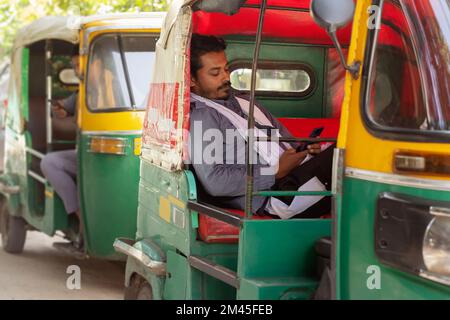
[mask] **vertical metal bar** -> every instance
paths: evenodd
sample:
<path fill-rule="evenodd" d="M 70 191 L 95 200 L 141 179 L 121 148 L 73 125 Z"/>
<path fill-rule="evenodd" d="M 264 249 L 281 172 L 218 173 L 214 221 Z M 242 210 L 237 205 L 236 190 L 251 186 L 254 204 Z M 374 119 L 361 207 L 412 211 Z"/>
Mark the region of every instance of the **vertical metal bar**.
<path fill-rule="evenodd" d="M 52 59 L 52 40 L 46 40 L 45 49 L 45 62 L 46 84 L 46 137 L 47 145 L 51 145 L 53 140 L 52 133 L 52 125 L 51 108 L 51 104 L 50 100 L 52 99 Z"/>
<path fill-rule="evenodd" d="M 136 105 L 133 90 L 131 83 L 128 66 L 126 59 L 125 53 L 123 47 L 123 43 L 122 36 L 119 34 L 117 37 L 119 48 L 121 59 L 127 87 L 128 89 L 131 105 L 132 109 L 136 109 Z"/>
<path fill-rule="evenodd" d="M 253 185 L 254 174 L 253 171 L 253 160 L 254 132 L 253 133 L 255 121 L 254 116 L 255 90 L 256 88 L 256 75 L 258 64 L 259 54 L 261 42 L 263 26 L 267 0 L 262 0 L 256 37 L 255 49 L 253 57 L 250 96 L 250 102 L 248 118 L 248 138 L 246 148 L 246 172 L 247 176 L 246 183 L 246 199 L 245 214 L 247 218 L 251 217 L 252 213 Z"/>
<path fill-rule="evenodd" d="M 340 299 L 341 283 L 340 276 L 341 264 L 340 260 L 341 253 L 339 241 L 340 241 L 339 233 L 341 232 L 342 208 L 343 187 L 345 170 L 345 149 L 336 148 L 334 151 L 333 163 L 332 186 L 333 199 L 332 206 L 332 234 L 331 271 L 331 299 L 333 300 Z"/>

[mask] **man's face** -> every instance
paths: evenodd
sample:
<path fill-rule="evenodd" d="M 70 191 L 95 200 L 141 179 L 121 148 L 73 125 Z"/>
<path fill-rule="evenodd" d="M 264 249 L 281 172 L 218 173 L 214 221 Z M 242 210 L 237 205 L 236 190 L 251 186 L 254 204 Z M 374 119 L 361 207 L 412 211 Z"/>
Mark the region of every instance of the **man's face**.
<path fill-rule="evenodd" d="M 81 75 L 80 68 L 79 56 L 73 56 L 71 62 L 72 66 L 77 77 L 80 79 Z"/>
<path fill-rule="evenodd" d="M 224 100 L 229 98 L 231 89 L 230 74 L 228 67 L 228 62 L 224 51 L 219 52 L 211 52 L 204 54 L 200 57 L 202 68 L 198 70 L 196 76 L 191 78 L 191 91 L 198 95 L 209 99 Z"/>

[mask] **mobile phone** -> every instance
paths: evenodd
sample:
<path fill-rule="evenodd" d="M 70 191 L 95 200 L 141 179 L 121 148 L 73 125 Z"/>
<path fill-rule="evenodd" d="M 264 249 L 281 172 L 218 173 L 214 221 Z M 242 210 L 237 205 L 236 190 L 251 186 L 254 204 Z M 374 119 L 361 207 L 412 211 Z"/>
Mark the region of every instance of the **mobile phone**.
<path fill-rule="evenodd" d="M 309 136 L 309 138 L 315 138 L 319 137 L 322 132 L 323 132 L 324 128 L 325 127 L 320 127 L 313 129 L 313 130 Z M 314 143 L 312 142 L 304 142 L 306 143 L 302 143 L 296 150 L 296 152 L 301 152 L 306 150 L 308 145 L 310 145 Z"/>

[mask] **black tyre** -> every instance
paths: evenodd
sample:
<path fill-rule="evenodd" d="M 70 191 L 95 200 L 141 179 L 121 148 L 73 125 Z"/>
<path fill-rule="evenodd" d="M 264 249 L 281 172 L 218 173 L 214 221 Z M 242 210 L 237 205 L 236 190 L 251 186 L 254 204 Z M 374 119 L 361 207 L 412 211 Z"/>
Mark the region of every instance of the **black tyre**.
<path fill-rule="evenodd" d="M 147 282 L 143 281 L 145 282 L 142 282 L 137 295 L 137 300 L 153 300 L 153 295 L 151 286 Z"/>
<path fill-rule="evenodd" d="M 10 215 L 5 201 L 0 206 L 0 229 L 3 249 L 9 253 L 17 254 L 22 252 L 24 247 L 26 236 L 26 223 L 23 218 Z"/>
<path fill-rule="evenodd" d="M 151 286 L 141 277 L 137 275 L 134 275 L 130 281 L 130 283 L 129 287 L 126 287 L 125 290 L 124 299 L 127 300 L 153 300 L 153 294 Z"/>

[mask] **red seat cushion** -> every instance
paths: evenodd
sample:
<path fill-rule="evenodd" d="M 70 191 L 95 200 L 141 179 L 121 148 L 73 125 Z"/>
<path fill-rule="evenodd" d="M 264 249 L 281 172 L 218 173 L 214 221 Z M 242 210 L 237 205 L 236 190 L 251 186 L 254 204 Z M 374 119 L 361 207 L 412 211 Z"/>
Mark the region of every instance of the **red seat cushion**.
<path fill-rule="evenodd" d="M 290 131 L 293 136 L 307 138 L 313 129 L 319 127 L 324 127 L 324 130 L 321 135 L 322 138 L 336 138 L 339 130 L 339 119 L 335 118 L 314 119 L 310 118 L 279 118 L 278 120 Z M 199 214 L 199 224 L 198 233 L 201 240 L 207 243 L 237 243 L 239 236 L 239 229 L 235 227 L 205 215 Z M 228 209 L 226 210 L 238 216 L 244 217 L 244 212 L 240 210 Z M 252 219 L 263 220 L 271 219 L 271 217 L 265 216 L 253 216 Z"/>
<path fill-rule="evenodd" d="M 235 227 L 213 218 L 205 215 L 199 214 L 199 224 L 198 233 L 201 240 L 208 243 L 237 243 L 239 236 L 239 229 Z M 244 211 L 233 209 L 225 209 L 232 213 L 241 217 L 245 215 Z M 262 220 L 273 219 L 268 216 L 256 216 L 256 215 L 251 218 L 257 220 Z"/>

